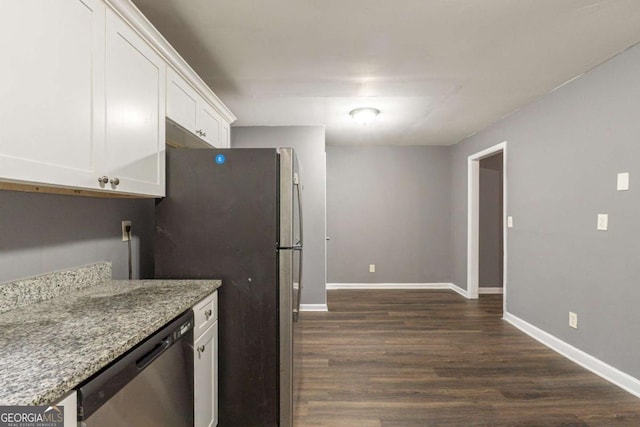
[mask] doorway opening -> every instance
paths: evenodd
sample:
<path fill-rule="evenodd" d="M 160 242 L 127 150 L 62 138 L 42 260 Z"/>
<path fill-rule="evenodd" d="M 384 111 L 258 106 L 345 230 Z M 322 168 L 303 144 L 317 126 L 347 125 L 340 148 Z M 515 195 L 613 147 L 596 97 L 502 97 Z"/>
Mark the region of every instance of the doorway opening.
<path fill-rule="evenodd" d="M 467 263 L 467 292 L 469 298 L 476 299 L 482 294 L 503 294 L 502 310 L 504 314 L 507 310 L 506 304 L 507 280 L 506 274 L 507 260 L 506 240 L 507 176 L 506 166 L 507 148 L 508 143 L 504 142 L 474 154 L 468 157 L 468 215 L 467 246 L 468 250 Z"/>

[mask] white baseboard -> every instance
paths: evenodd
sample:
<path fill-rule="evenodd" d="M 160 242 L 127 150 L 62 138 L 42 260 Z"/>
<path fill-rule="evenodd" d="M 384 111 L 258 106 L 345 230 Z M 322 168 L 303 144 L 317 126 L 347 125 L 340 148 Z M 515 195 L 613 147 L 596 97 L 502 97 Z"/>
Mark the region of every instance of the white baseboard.
<path fill-rule="evenodd" d="M 469 296 L 468 291 L 452 283 L 450 283 L 450 289 L 468 299 L 469 299 Z"/>
<path fill-rule="evenodd" d="M 405 289 L 403 290 L 412 289 L 451 289 L 451 283 L 326 283 L 326 290 L 349 289 Z"/>
<path fill-rule="evenodd" d="M 327 304 L 300 304 L 300 311 L 313 312 L 327 312 L 328 308 Z"/>
<path fill-rule="evenodd" d="M 371 290 L 380 289 L 387 289 L 408 290 L 412 289 L 433 290 L 452 290 L 468 299 L 468 295 L 467 291 L 451 283 L 441 282 L 443 283 L 326 283 L 326 290 L 344 290 L 367 289 Z"/>
<path fill-rule="evenodd" d="M 503 294 L 503 287 L 479 287 L 478 290 L 479 290 L 479 294 Z"/>
<path fill-rule="evenodd" d="M 505 313 L 504 319 L 511 324 L 522 331 L 551 349 L 588 370 L 637 397 L 640 397 L 640 380 L 625 373 L 571 345 L 525 321 L 510 313 Z"/>

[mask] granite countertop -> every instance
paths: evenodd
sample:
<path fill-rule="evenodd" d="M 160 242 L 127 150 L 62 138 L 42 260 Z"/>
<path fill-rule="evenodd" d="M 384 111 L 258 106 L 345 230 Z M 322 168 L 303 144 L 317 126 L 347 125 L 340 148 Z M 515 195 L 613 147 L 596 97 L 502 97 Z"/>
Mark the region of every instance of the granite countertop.
<path fill-rule="evenodd" d="M 132 281 L 102 280 L 87 287 L 61 293 L 51 298 L 30 304 L 0 314 L 0 405 L 39 405 L 54 403 L 82 382 L 171 320 L 220 287 L 221 282 L 217 280 L 136 280 Z"/>

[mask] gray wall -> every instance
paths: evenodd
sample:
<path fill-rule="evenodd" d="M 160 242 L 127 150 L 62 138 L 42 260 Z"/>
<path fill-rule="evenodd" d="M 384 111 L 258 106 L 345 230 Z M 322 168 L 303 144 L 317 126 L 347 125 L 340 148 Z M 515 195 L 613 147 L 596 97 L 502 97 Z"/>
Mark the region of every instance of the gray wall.
<path fill-rule="evenodd" d="M 479 161 L 479 276 L 479 287 L 502 287 L 503 281 L 502 243 L 503 237 L 503 215 L 502 168 L 503 155 L 500 153 Z"/>
<path fill-rule="evenodd" d="M 326 304 L 326 252 L 325 248 L 326 226 L 326 208 L 325 203 L 326 179 L 325 156 L 325 131 L 324 127 L 315 126 L 301 127 L 233 127 L 231 133 L 231 148 L 270 147 L 293 147 L 297 154 L 301 167 L 301 180 L 303 184 L 304 251 L 303 266 L 303 276 L 304 290 L 301 303 L 306 304 Z"/>
<path fill-rule="evenodd" d="M 507 140 L 507 211 L 514 219 L 514 228 L 508 229 L 507 302 L 509 312 L 629 374 L 640 379 L 640 344 L 637 327 L 640 323 L 639 301 L 640 253 L 640 160 L 640 46 L 637 45 L 579 78 L 454 147 L 452 163 L 452 222 L 454 273 L 455 284 L 466 288 L 467 155 Z M 616 192 L 616 172 L 630 171 L 631 191 Z M 609 213 L 609 231 L 596 231 L 597 213 Z M 579 319 L 579 330 L 568 327 L 568 311 L 577 312 Z"/>
<path fill-rule="evenodd" d="M 121 220 L 132 220 L 134 273 L 135 277 L 152 277 L 153 270 L 154 201 L 139 199 L 109 199 L 4 191 L 0 191 L 0 283 L 107 260 L 113 262 L 113 278 L 126 279 L 128 275 L 127 256 L 127 244 L 122 241 Z"/>
<path fill-rule="evenodd" d="M 328 281 L 340 283 L 419 283 L 450 282 L 450 200 L 449 147 L 415 147 L 381 146 L 369 147 L 327 146 L 327 204 L 328 234 L 331 239 L 328 243 Z M 376 264 L 376 273 L 369 273 L 369 264 Z"/>

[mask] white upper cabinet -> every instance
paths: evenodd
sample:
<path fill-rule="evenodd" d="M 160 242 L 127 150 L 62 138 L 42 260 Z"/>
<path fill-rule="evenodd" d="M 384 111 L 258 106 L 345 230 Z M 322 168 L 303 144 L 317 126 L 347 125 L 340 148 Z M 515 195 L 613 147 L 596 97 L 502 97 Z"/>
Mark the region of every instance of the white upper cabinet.
<path fill-rule="evenodd" d="M 106 19 L 106 134 L 104 175 L 110 179 L 105 187 L 124 192 L 164 196 L 165 112 L 165 79 L 166 65 L 163 59 L 129 26 L 109 8 Z"/>
<path fill-rule="evenodd" d="M 223 143 L 229 139 L 224 139 L 223 132 L 228 133 L 228 124 L 216 110 L 184 79 L 170 67 L 168 67 L 167 76 L 167 117 L 187 131 L 195 135 L 211 147 L 226 148 L 230 145 Z"/>
<path fill-rule="evenodd" d="M 219 136 L 221 119 L 212 107 L 205 103 L 202 103 L 198 111 L 198 128 L 195 132 L 210 145 L 219 148 Z"/>
<path fill-rule="evenodd" d="M 0 70 L 0 179 L 7 181 L 42 183 L 55 183 L 60 186 L 79 187 L 97 187 L 98 169 L 93 151 L 104 143 L 104 34 L 105 4 L 99 0 L 69 0 L 65 1 L 0 1 L 0 48 L 4 63 Z"/>
<path fill-rule="evenodd" d="M 236 118 L 129 0 L 5 0 L 0 0 L 0 51 L 3 61 L 0 73 L 0 188 L 32 189 L 37 186 L 41 191 L 60 191 L 53 188 L 153 197 L 165 196 L 165 153 L 167 117 L 186 130 L 197 146 L 229 147 L 224 132 Z"/>
<path fill-rule="evenodd" d="M 220 143 L 219 141 L 220 148 L 230 148 L 230 127 L 229 123 L 223 120 L 221 124 L 220 133 Z"/>
<path fill-rule="evenodd" d="M 198 109 L 199 96 L 193 88 L 180 76 L 170 67 L 167 67 L 167 101 L 166 105 L 167 113 L 167 117 L 190 132 L 195 133 L 196 127 L 196 120 Z"/>

